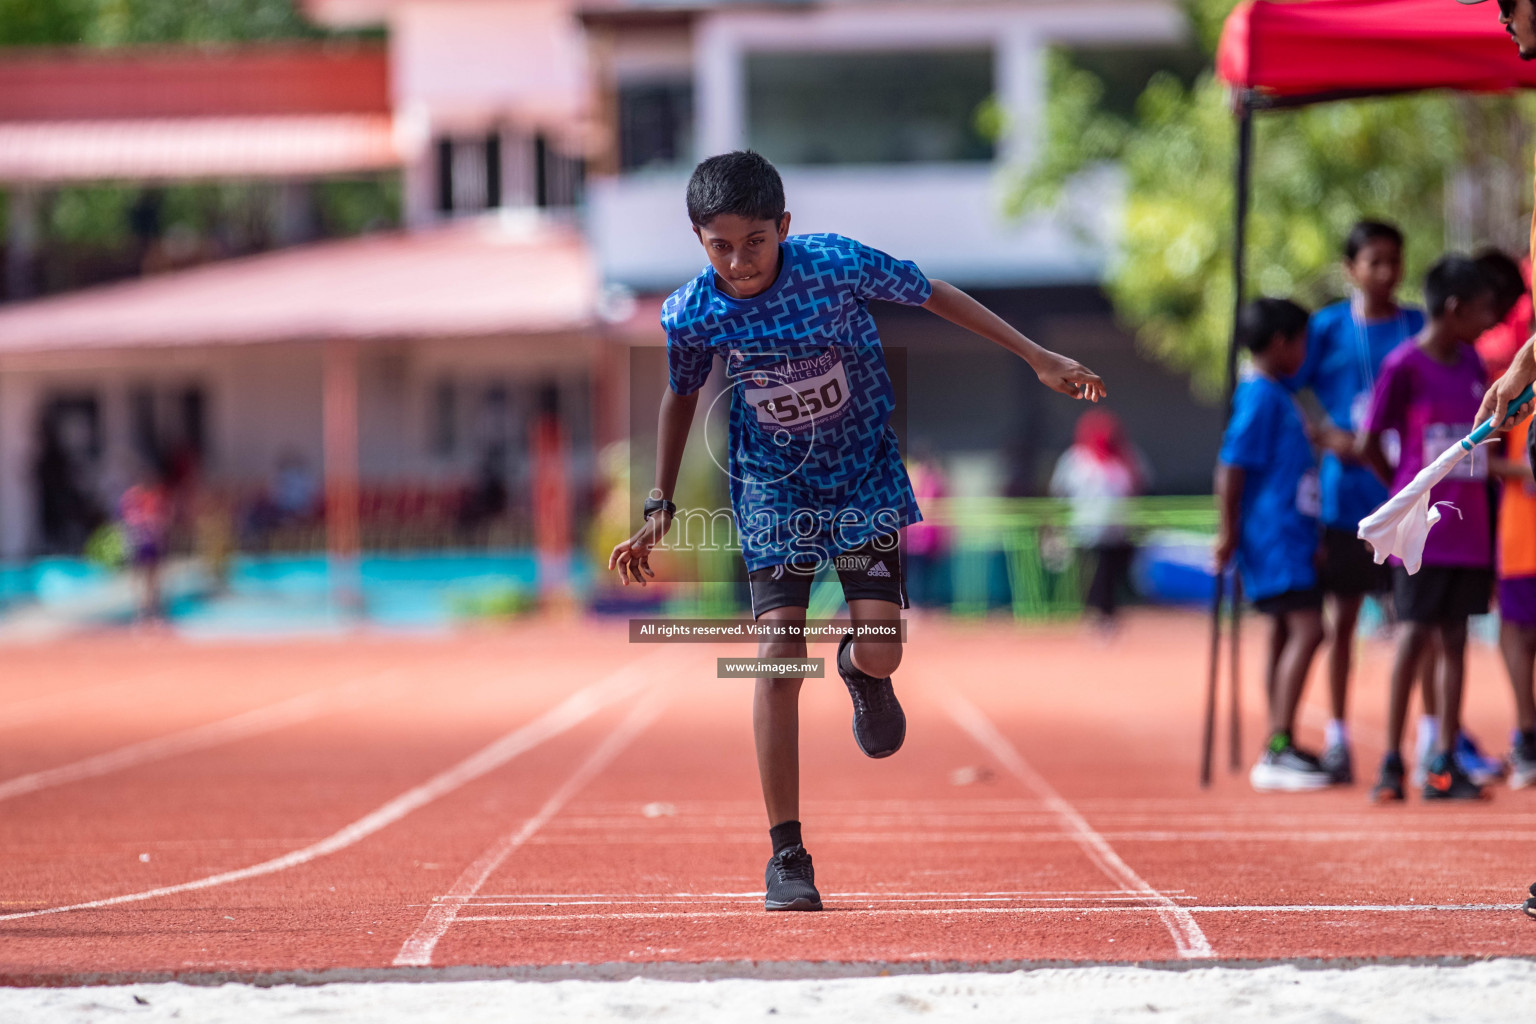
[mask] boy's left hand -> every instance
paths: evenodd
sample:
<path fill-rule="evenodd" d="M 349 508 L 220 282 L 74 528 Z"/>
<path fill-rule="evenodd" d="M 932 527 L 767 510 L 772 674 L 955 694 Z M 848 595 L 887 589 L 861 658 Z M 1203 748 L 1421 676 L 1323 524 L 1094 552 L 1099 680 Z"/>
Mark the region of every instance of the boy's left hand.
<path fill-rule="evenodd" d="M 1044 359 L 1035 367 L 1039 380 L 1049 388 L 1067 396 L 1096 402 L 1107 395 L 1107 391 L 1100 377 L 1075 360 L 1056 353 L 1046 353 Z"/>

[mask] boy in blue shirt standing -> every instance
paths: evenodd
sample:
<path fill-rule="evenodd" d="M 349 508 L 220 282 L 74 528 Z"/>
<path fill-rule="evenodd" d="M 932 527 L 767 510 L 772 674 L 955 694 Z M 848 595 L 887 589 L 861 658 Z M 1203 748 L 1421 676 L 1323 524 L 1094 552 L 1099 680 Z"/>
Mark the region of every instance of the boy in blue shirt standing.
<path fill-rule="evenodd" d="M 1345 716 L 1355 628 L 1364 596 L 1389 592 L 1392 579 L 1357 536 L 1359 521 L 1380 506 L 1389 496 L 1383 483 L 1353 454 L 1382 362 L 1390 352 L 1419 333 L 1425 321 L 1421 310 L 1399 305 L 1395 297 L 1403 275 L 1404 238 L 1395 226 L 1365 219 L 1355 224 L 1345 240 L 1343 271 L 1351 287 L 1351 298 L 1319 309 L 1309 322 L 1306 358 L 1299 373 L 1287 384 L 1313 393 L 1327 419 L 1314 433 L 1323 449 L 1319 473 L 1321 497 L 1322 559 L 1319 582 L 1325 596 L 1331 713 L 1322 761 L 1336 783 L 1353 783 L 1353 764 Z"/>
<path fill-rule="evenodd" d="M 609 564 L 627 584 L 653 575 L 647 556 L 670 527 L 676 508 L 670 500 L 700 390 L 718 356 L 729 379 L 729 490 L 748 574 L 754 618 L 784 627 L 804 624 L 813 576 L 828 561 L 837 569 L 854 625 L 895 622 L 906 604 L 897 531 L 921 518 L 889 423 L 895 399 L 868 301 L 881 300 L 921 306 L 1023 357 L 1046 386 L 1071 397 L 1096 401 L 1107 393 L 1100 378 L 1075 361 L 1037 346 L 958 288 L 928 280 L 916 266 L 836 234 L 790 236 L 782 182 L 774 166 L 755 152 L 735 152 L 709 158 L 696 167 L 687 189 L 688 214 L 711 265 L 665 300 L 661 318 L 667 337 L 669 384 L 660 407 L 656 479 L 640 530 L 613 550 Z M 765 872 L 766 910 L 820 910 L 821 901 L 798 819 L 798 678 L 758 678 L 754 700 L 754 738 L 773 851 Z M 900 663 L 901 643 L 846 635 L 835 662 L 853 702 L 855 740 L 866 756 L 885 757 L 900 749 L 906 720 L 889 678 Z M 759 658 L 805 658 L 804 639 L 763 640 Z"/>
<path fill-rule="evenodd" d="M 1243 584 L 1256 609 L 1272 618 L 1269 654 L 1269 735 L 1263 755 L 1250 771 L 1250 784 L 1258 791 L 1307 791 L 1328 787 L 1331 777 L 1314 756 L 1296 747 L 1292 739 L 1295 716 L 1312 659 L 1322 639 L 1322 596 L 1315 567 L 1318 545 L 1318 483 L 1316 463 L 1303 420 L 1292 394 L 1282 382 L 1300 370 L 1307 351 L 1307 312 L 1289 300 L 1262 298 L 1243 308 L 1237 324 L 1237 341 L 1250 351 L 1256 373 L 1237 388 L 1219 459 L 1216 488 L 1222 521 L 1214 555 L 1219 572 L 1236 556 Z"/>

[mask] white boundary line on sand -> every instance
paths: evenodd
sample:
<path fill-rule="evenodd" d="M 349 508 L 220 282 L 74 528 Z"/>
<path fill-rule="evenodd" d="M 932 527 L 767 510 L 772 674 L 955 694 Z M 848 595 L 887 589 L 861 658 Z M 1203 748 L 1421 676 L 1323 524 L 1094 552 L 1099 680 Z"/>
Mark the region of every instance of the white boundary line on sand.
<path fill-rule="evenodd" d="M 437 944 L 458 917 L 459 913 L 504 861 L 559 812 L 575 794 L 610 764 L 662 711 L 666 698 L 653 692 L 642 700 L 617 727 L 580 765 L 576 770 L 520 828 L 499 840 L 480 854 L 461 874 L 447 894 L 437 900 L 412 934 L 407 938 L 393 962 L 394 966 L 429 966 Z"/>
<path fill-rule="evenodd" d="M 1053 787 L 1028 764 L 1017 750 L 976 706 L 960 694 L 951 690 L 944 697 L 946 709 L 954 721 L 1028 788 L 1060 818 L 1079 846 L 1111 880 L 1125 889 L 1139 892 L 1156 905 L 1154 910 L 1174 939 L 1179 956 L 1186 959 L 1212 958 L 1215 954 L 1206 936 L 1187 908 L 1179 905 L 1152 887 L 1124 862 L 1103 837 L 1093 829 L 1075 808 L 1055 791 Z"/>
<path fill-rule="evenodd" d="M 372 678 L 303 694 L 230 717 L 136 743 L 61 766 L 20 775 L 0 782 L 0 802 L 51 787 L 111 773 L 140 765 L 226 744 L 305 722 L 331 711 L 344 709 L 375 692 L 383 681 L 398 675 L 398 671 L 389 671 Z"/>
<path fill-rule="evenodd" d="M 325 839 L 291 853 L 249 867 L 207 876 L 196 880 L 108 898 L 24 912 L 0 914 L 0 922 L 79 910 L 96 909 L 219 886 L 279 872 L 345 849 L 440 798 L 506 764 L 510 760 L 571 729 L 609 705 L 635 693 L 647 683 L 649 658 L 632 662 L 576 692 L 555 707 L 432 778 L 397 797 Z"/>

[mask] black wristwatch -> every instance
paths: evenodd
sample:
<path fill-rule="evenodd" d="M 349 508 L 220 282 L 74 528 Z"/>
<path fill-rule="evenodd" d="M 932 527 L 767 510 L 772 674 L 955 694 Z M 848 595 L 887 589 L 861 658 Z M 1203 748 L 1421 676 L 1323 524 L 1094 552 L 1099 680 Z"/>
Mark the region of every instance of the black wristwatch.
<path fill-rule="evenodd" d="M 676 517 L 676 506 L 672 501 L 664 499 L 647 498 L 644 502 L 643 509 L 643 516 L 647 521 L 656 511 L 665 511 L 669 517 Z"/>

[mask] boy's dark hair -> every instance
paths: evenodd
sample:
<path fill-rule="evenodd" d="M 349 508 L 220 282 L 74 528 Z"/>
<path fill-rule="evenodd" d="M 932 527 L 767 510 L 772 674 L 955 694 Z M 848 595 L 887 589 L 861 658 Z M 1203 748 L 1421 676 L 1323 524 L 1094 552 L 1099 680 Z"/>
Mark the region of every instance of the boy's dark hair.
<path fill-rule="evenodd" d="M 785 199 L 782 181 L 776 169 L 766 158 L 749 149 L 713 156 L 699 163 L 693 172 L 687 187 L 687 209 L 692 224 L 702 226 L 725 213 L 756 221 L 771 220 L 778 223 L 785 211 Z"/>
<path fill-rule="evenodd" d="M 1387 241 L 1394 243 L 1400 251 L 1405 247 L 1405 241 L 1402 232 L 1395 226 L 1385 222 L 1372 220 L 1361 220 L 1352 227 L 1346 238 L 1344 250 L 1346 260 L 1353 261 L 1363 249 L 1374 242 Z"/>
<path fill-rule="evenodd" d="M 1463 302 L 1471 302 L 1481 296 L 1493 293 L 1494 286 L 1477 262 L 1461 254 L 1452 253 L 1441 257 L 1427 272 L 1424 283 L 1424 296 L 1428 314 L 1432 319 L 1442 316 L 1448 303 L 1453 298 Z"/>
<path fill-rule="evenodd" d="M 1305 332 L 1309 315 L 1303 307 L 1288 299 L 1265 297 L 1253 301 L 1244 306 L 1237 319 L 1236 336 L 1237 342 L 1254 354 L 1262 353 L 1277 335 L 1289 337 Z"/>
<path fill-rule="evenodd" d="M 1493 290 L 1496 314 L 1502 320 L 1526 293 L 1525 279 L 1520 267 L 1513 258 L 1497 248 L 1488 248 L 1481 251 L 1474 257 L 1474 261 L 1482 271 Z"/>

